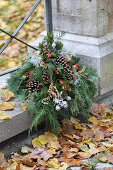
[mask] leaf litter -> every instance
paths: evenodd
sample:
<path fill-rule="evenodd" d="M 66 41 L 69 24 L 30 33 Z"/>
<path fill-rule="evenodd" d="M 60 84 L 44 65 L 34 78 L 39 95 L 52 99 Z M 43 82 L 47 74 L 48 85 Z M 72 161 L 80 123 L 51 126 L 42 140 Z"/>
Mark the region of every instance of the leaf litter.
<path fill-rule="evenodd" d="M 65 120 L 62 121 L 62 127 L 60 133 L 58 137 L 49 131 L 45 132 L 36 138 L 32 140 L 32 148 L 30 148 L 26 146 L 22 147 L 21 150 L 22 155 L 20 155 L 16 153 L 13 154 L 9 160 L 6 160 L 3 153 L 1 153 L 0 162 L 0 167 L 2 168 L 6 168 L 9 170 L 14 168 L 18 170 L 19 168 L 25 170 L 31 170 L 40 169 L 44 170 L 48 169 L 49 170 L 56 169 L 64 170 L 72 166 L 81 166 L 84 170 L 85 168 L 89 168 L 89 164 L 85 160 L 92 158 L 95 155 L 100 162 L 109 163 L 113 164 L 113 137 L 112 139 L 113 131 L 113 111 L 108 109 L 105 105 L 101 104 L 94 104 L 96 108 L 95 109 L 93 105 L 93 111 L 91 111 L 91 115 L 89 119 L 89 123 L 81 123 L 78 119 L 71 117 L 69 121 L 68 122 L 71 128 L 71 133 L 68 129 L 68 125 L 67 127 L 66 124 Z"/>
<path fill-rule="evenodd" d="M 36 3 L 36 0 L 9 0 L 0 0 L 0 23 L 1 29 L 2 29 L 11 34 L 15 33 L 14 32 L 27 14 L 35 3 Z M 30 43 L 36 40 L 41 32 L 44 30 L 44 8 L 43 1 L 41 1 L 40 5 L 37 7 L 31 16 L 27 21 L 19 32 L 17 36 L 17 38 L 18 38 L 29 44 Z M 0 72 L 1 72 L 7 69 L 12 68 L 16 66 L 21 64 L 21 59 L 25 57 L 26 57 L 27 51 L 27 47 L 21 43 L 15 40 L 14 39 L 0 56 Z M 0 32 L 0 48 L 7 42 L 10 37 L 5 34 L 2 32 Z"/>

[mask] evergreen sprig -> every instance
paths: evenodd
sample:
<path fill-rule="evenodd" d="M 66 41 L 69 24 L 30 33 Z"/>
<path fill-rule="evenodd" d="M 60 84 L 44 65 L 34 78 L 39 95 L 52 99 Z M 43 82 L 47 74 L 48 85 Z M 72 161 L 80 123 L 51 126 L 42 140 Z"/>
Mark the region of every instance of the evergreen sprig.
<path fill-rule="evenodd" d="M 37 61 L 38 66 L 34 62 L 31 62 L 32 56 L 29 60 L 28 58 L 24 60 L 22 65 L 19 70 L 11 74 L 11 76 L 8 80 L 8 86 L 11 91 L 14 92 L 16 97 L 20 100 L 26 100 L 28 109 L 33 118 L 32 124 L 31 124 L 29 132 L 31 132 L 34 126 L 37 130 L 37 125 L 43 121 L 46 121 L 46 127 L 51 128 L 53 132 L 58 134 L 60 127 L 60 122 L 62 119 L 66 119 L 67 124 L 70 117 L 72 116 L 76 117 L 77 115 L 82 114 L 86 118 L 88 118 L 90 112 L 90 108 L 92 104 L 93 98 L 96 93 L 97 89 L 96 82 L 97 84 L 97 75 L 95 71 L 91 68 L 85 68 L 83 72 L 79 72 L 84 68 L 80 63 L 80 59 L 69 55 L 68 58 L 71 59 L 67 62 L 63 60 L 63 66 L 60 62 L 56 67 L 56 58 L 61 55 L 63 44 L 60 40 L 60 36 L 54 39 L 54 34 L 48 33 L 44 40 L 39 44 L 38 53 L 37 57 L 40 57 L 36 60 L 39 61 L 40 59 L 40 65 Z M 66 109 L 61 107 L 61 111 L 56 109 L 57 104 L 55 103 L 55 99 L 51 95 L 55 92 L 53 91 L 49 97 L 49 88 L 52 81 L 57 89 L 61 99 L 56 100 L 67 100 L 67 104 Z M 31 85 L 28 83 L 35 80 L 38 82 L 39 86 L 38 91 L 34 91 L 33 93 L 29 93 L 28 88 Z M 67 72 L 65 71 L 65 67 L 69 68 L 69 72 L 71 70 L 75 76 L 75 79 L 67 79 Z M 46 75 L 50 75 L 50 79 L 47 85 L 42 78 L 46 69 Z M 47 102 L 45 105 L 42 101 L 47 97 Z M 70 98 L 68 102 L 67 98 Z"/>

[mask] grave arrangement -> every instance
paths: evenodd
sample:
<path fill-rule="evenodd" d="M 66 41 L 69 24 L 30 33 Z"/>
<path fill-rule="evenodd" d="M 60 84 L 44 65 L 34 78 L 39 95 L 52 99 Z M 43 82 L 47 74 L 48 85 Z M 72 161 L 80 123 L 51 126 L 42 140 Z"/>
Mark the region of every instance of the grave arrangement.
<path fill-rule="evenodd" d="M 64 53 L 63 44 L 60 40 L 62 34 L 56 37 L 55 37 L 53 33 L 48 33 L 47 35 L 39 45 L 38 50 L 33 52 L 34 53 L 28 55 L 23 61 L 22 59 L 22 64 L 16 72 L 12 73 L 10 79 L 8 79 L 8 88 L 13 92 L 14 92 L 16 97 L 20 100 L 26 100 L 28 110 L 33 116 L 33 120 L 30 128 L 30 132 L 34 126 L 36 129 L 38 124 L 45 120 L 47 128 L 51 128 L 54 133 L 58 132 L 60 128 L 59 117 L 61 119 L 65 119 L 67 123 L 71 116 L 76 117 L 80 112 L 86 118 L 88 118 L 94 95 L 96 94 L 97 88 L 96 89 L 97 76 L 96 72 L 91 68 L 86 67 L 81 65 L 80 60 L 73 55 Z"/>

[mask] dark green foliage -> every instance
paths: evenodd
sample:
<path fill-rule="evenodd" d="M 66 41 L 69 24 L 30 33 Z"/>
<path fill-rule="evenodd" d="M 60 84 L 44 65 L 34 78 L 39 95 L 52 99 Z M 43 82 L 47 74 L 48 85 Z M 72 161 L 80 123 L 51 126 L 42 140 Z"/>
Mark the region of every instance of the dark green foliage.
<path fill-rule="evenodd" d="M 8 79 L 8 86 L 10 90 L 14 92 L 16 96 L 20 100 L 27 99 L 27 103 L 28 109 L 31 114 L 33 118 L 32 124 L 29 133 L 34 126 L 37 130 L 37 125 L 43 121 L 46 121 L 46 127 L 52 129 L 53 132 L 58 134 L 59 128 L 60 130 L 60 125 L 59 120 L 65 119 L 68 125 L 68 121 L 71 116 L 76 117 L 80 113 L 86 118 L 88 118 L 90 111 L 90 106 L 91 108 L 93 98 L 97 90 L 96 86 L 97 80 L 97 76 L 94 70 L 90 68 L 86 68 L 83 72 L 79 72 L 83 68 L 80 63 L 80 59 L 73 56 L 72 57 L 70 62 L 65 64 L 70 68 L 72 72 L 75 77 L 71 80 L 67 80 L 68 71 L 66 72 L 62 64 L 63 63 L 56 64 L 56 59 L 60 54 L 63 47 L 63 44 L 60 42 L 58 36 L 55 41 L 53 33 L 47 35 L 39 46 L 41 60 L 44 64 L 43 66 L 39 65 L 35 66 L 29 61 L 24 60 L 21 68 L 17 71 L 12 74 L 10 79 Z M 53 96 L 45 102 L 48 104 L 42 103 L 43 99 L 47 98 L 49 94 L 48 91 L 52 81 L 54 85 L 63 99 L 63 101 L 67 101 L 67 107 L 65 108 L 61 107 L 59 111 L 56 108 L 56 104 Z M 39 82 L 41 88 L 39 88 L 37 92 L 34 92 L 30 94 L 28 92 L 28 87 L 29 81 L 33 81 L 31 80 L 35 80 Z M 48 75 L 50 75 L 50 81 L 48 84 L 44 84 L 43 77 L 45 70 Z M 71 100 L 67 100 L 67 97 L 71 97 Z M 66 62 L 65 59 L 64 57 L 64 62 Z M 53 47 L 53 42 L 55 44 Z"/>

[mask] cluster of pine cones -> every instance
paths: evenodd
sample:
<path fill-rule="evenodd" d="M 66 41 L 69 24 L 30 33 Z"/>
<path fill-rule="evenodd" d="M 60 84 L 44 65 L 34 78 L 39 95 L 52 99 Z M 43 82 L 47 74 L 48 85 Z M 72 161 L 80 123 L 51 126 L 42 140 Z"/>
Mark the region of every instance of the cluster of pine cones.
<path fill-rule="evenodd" d="M 65 72 L 66 72 L 66 76 L 69 81 L 71 79 L 72 81 L 75 77 L 71 67 L 67 64 L 67 62 L 63 56 L 58 56 L 56 59 L 56 66 L 57 68 L 60 63 L 62 65 Z M 35 91 L 39 91 L 40 90 L 40 86 L 38 81 L 36 80 L 32 80 L 29 82 L 28 89 L 29 94 L 35 92 Z M 45 85 L 47 85 L 51 83 L 50 76 L 51 75 L 47 72 L 47 68 L 45 68 L 45 70 L 42 76 L 42 80 Z"/>

